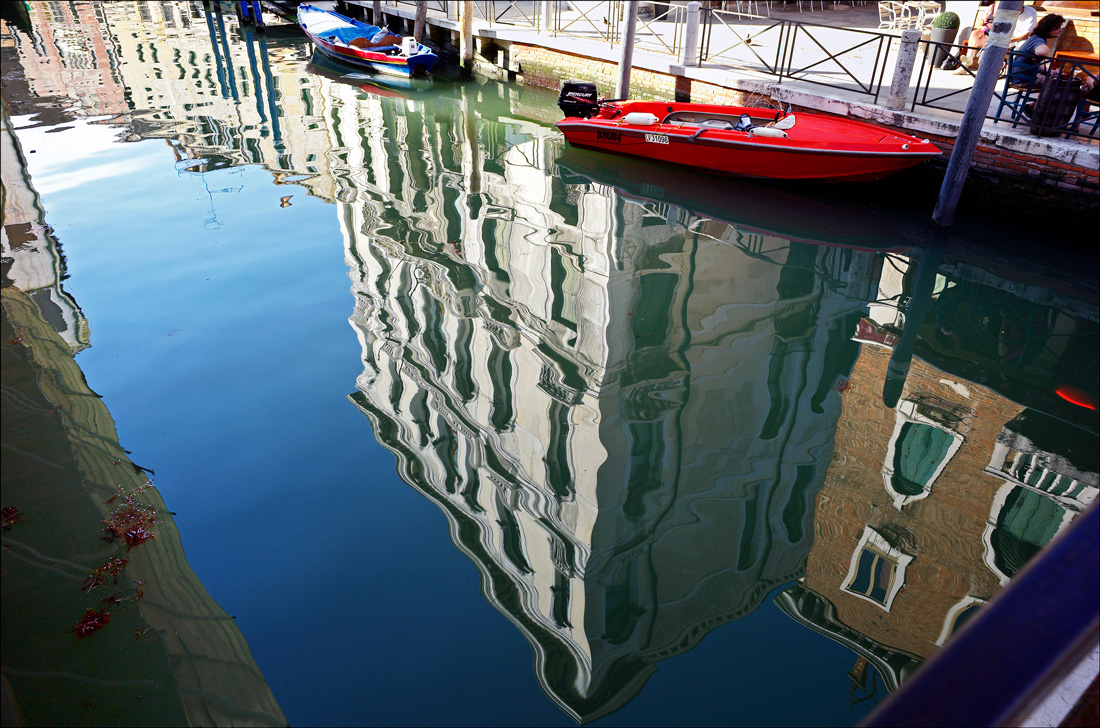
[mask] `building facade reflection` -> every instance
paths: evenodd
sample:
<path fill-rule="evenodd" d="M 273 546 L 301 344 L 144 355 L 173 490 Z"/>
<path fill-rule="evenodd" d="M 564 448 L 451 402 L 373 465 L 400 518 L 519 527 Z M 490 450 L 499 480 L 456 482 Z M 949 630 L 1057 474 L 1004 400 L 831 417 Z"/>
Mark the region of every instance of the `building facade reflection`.
<path fill-rule="evenodd" d="M 878 301 L 858 323 L 853 338 L 862 344 L 844 398 L 833 457 L 815 506 L 815 539 L 804 579 L 777 596 L 776 604 L 794 619 L 851 648 L 858 656 L 850 674 L 853 702 L 877 698 L 879 683 L 891 691 L 943 644 L 1029 560 L 1098 496 L 1096 458 L 1088 430 L 1011 400 L 1001 392 L 916 357 L 896 408 L 886 406 L 880 394 L 891 352 L 906 319 L 893 305 L 907 294 L 907 259 L 902 255 L 881 274 Z M 1043 321 L 1051 323 L 1032 332 L 1033 358 L 1020 357 L 1020 350 L 993 346 L 1002 368 L 987 375 L 989 381 L 1009 387 L 1017 367 L 1030 365 L 1035 356 L 1050 358 L 1037 372 L 1076 368 L 1087 378 L 1090 360 L 1077 355 L 1095 339 L 1095 311 L 1067 302 L 1066 309 L 1047 306 Z M 943 326 L 947 311 L 955 325 L 974 328 L 997 302 L 1012 299 L 1000 309 L 1035 317 L 1035 304 L 1005 291 L 994 276 L 979 285 L 956 274 L 961 263 L 949 261 L 941 270 L 929 316 Z M 981 340 L 956 345 L 953 355 L 967 349 L 973 358 L 991 357 Z M 969 315 L 958 310 L 953 302 L 960 297 L 987 302 Z M 923 337 L 926 355 L 936 357 L 934 329 Z M 1015 335 L 1010 321 L 997 320 L 1002 339 Z M 1053 330 L 1059 334 L 1046 342 L 1038 338 Z M 1031 295 L 1051 299 L 1046 291 Z"/>
<path fill-rule="evenodd" d="M 320 104 L 321 77 L 301 73 L 301 60 L 309 55 L 300 42 L 283 42 L 240 26 L 234 14 L 222 15 L 220 2 L 207 8 L 191 2 L 150 3 L 135 0 L 119 2 L 30 3 L 31 27 L 26 35 L 12 28 L 5 34 L 12 44 L 24 75 L 36 97 L 64 99 L 70 113 L 122 127 L 125 141 L 159 137 L 168 140 L 181 171 L 197 173 L 243 164 L 259 164 L 270 170 L 277 184 L 292 184 L 330 202 L 335 188 L 326 117 L 331 111 Z"/>
<path fill-rule="evenodd" d="M 617 709 L 639 691 L 658 661 L 690 649 L 710 630 L 755 610 L 770 590 L 801 576 L 812 539 L 812 503 L 827 461 L 840 404 L 837 382 L 846 380 L 856 348 L 844 334 L 858 319 L 864 300 L 847 294 L 865 283 L 874 255 L 753 234 L 749 253 L 743 231 L 678 207 L 630 202 L 610 186 L 563 183 L 552 163 L 561 148 L 542 125 L 483 111 L 473 125 L 473 90 L 445 107 L 438 97 L 430 118 L 414 104 L 388 99 L 361 100 L 356 117 L 341 117 L 335 136 L 362 129 L 360 146 L 349 150 L 341 217 L 357 306 L 351 322 L 362 345 L 364 370 L 350 399 L 371 419 L 379 441 L 395 453 L 402 477 L 447 514 L 453 540 L 482 571 L 484 595 L 522 631 L 536 652 L 536 675 L 550 697 L 582 723 Z"/>
<path fill-rule="evenodd" d="M 203 174 L 238 164 L 263 164 L 277 184 L 293 184 L 337 206 L 355 305 L 349 321 L 361 345 L 363 370 L 349 399 L 371 419 L 377 440 L 394 453 L 403 479 L 444 511 L 454 543 L 479 568 L 485 597 L 522 632 L 536 654 L 536 676 L 550 698 L 581 723 L 609 714 L 635 696 L 660 661 L 691 649 L 711 630 L 756 610 L 772 590 L 797 581 L 775 600 L 788 615 L 855 650 L 855 698 L 879 682 L 892 690 L 979 608 L 1096 494 L 1096 465 L 1049 437 L 1051 416 L 1077 422 L 1074 411 L 1022 384 L 1041 376 L 1094 388 L 1095 342 L 1096 318 L 1059 291 L 1020 296 L 1018 282 L 955 259 L 945 263 L 900 402 L 887 408 L 879 397 L 891 348 L 902 330 L 912 273 L 895 232 L 879 224 L 853 227 L 853 214 L 766 190 L 744 190 L 735 217 L 729 199 L 707 200 L 704 213 L 670 176 L 651 177 L 624 192 L 620 172 L 565 165 L 558 136 L 539 115 L 548 106 L 516 86 L 476 82 L 429 94 L 380 87 L 336 73 L 308 72 L 309 47 L 250 37 L 231 19 L 187 3 L 110 3 L 38 4 L 35 29 L 17 56 L 40 93 L 71 96 L 84 116 L 107 115 L 133 138 L 166 138 L 180 170 Z M 30 192 L 19 202 L 21 228 L 5 226 L 5 250 L 41 250 L 40 258 L 12 254 L 11 276 L 57 305 L 69 349 L 87 345 L 87 325 L 58 285 L 63 269 Z"/>

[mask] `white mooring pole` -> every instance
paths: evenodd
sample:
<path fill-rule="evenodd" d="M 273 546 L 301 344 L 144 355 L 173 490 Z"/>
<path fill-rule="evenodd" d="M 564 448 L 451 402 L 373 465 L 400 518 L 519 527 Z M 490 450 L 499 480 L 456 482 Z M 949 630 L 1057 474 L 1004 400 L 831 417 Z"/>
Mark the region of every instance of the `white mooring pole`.
<path fill-rule="evenodd" d="M 699 66 L 699 35 L 701 4 L 693 0 L 687 4 L 687 13 L 684 38 L 683 61 L 683 66 Z"/>
<path fill-rule="evenodd" d="M 468 78 L 472 75 L 474 62 L 473 16 L 474 15 L 473 0 L 462 0 L 460 7 L 460 30 L 461 74 L 463 78 Z"/>

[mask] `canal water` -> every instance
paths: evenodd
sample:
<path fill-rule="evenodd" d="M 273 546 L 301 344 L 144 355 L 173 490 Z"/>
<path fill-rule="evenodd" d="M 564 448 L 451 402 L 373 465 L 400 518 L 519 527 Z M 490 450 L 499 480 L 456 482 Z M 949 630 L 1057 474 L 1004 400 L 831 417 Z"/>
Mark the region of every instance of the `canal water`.
<path fill-rule="evenodd" d="M 3 675 L 11 702 L 29 724 L 256 722 L 320 725 L 854 725 L 923 663 L 1097 496 L 1097 253 L 1066 248 L 1042 211 L 966 203 L 945 240 L 927 240 L 937 173 L 923 169 L 869 186 L 801 187 L 722 179 L 570 149 L 556 130 L 555 93 L 515 84 L 441 77 L 400 86 L 324 62 L 301 36 L 278 27 L 256 36 L 198 3 L 35 3 L 3 25 L 4 129 Z"/>

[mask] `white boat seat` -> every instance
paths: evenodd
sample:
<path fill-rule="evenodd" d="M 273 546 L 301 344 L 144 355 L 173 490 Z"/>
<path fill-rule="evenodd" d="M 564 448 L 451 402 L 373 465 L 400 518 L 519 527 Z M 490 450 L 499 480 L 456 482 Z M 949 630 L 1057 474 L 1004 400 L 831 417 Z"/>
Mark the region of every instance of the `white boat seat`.
<path fill-rule="evenodd" d="M 693 111 L 677 111 L 666 116 L 662 123 L 690 127 L 699 127 L 705 129 L 746 131 L 754 127 L 766 125 L 773 122 L 773 118 L 755 118 L 745 114 L 740 115 Z"/>

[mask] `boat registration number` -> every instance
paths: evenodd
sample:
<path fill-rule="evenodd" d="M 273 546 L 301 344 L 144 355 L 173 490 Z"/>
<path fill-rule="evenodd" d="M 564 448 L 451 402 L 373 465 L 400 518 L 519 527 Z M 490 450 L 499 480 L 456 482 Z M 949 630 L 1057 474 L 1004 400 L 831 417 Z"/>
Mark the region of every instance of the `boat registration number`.
<path fill-rule="evenodd" d="M 645 135 L 645 140 L 650 143 L 663 144 L 669 144 L 669 137 L 663 134 L 647 133 Z"/>

